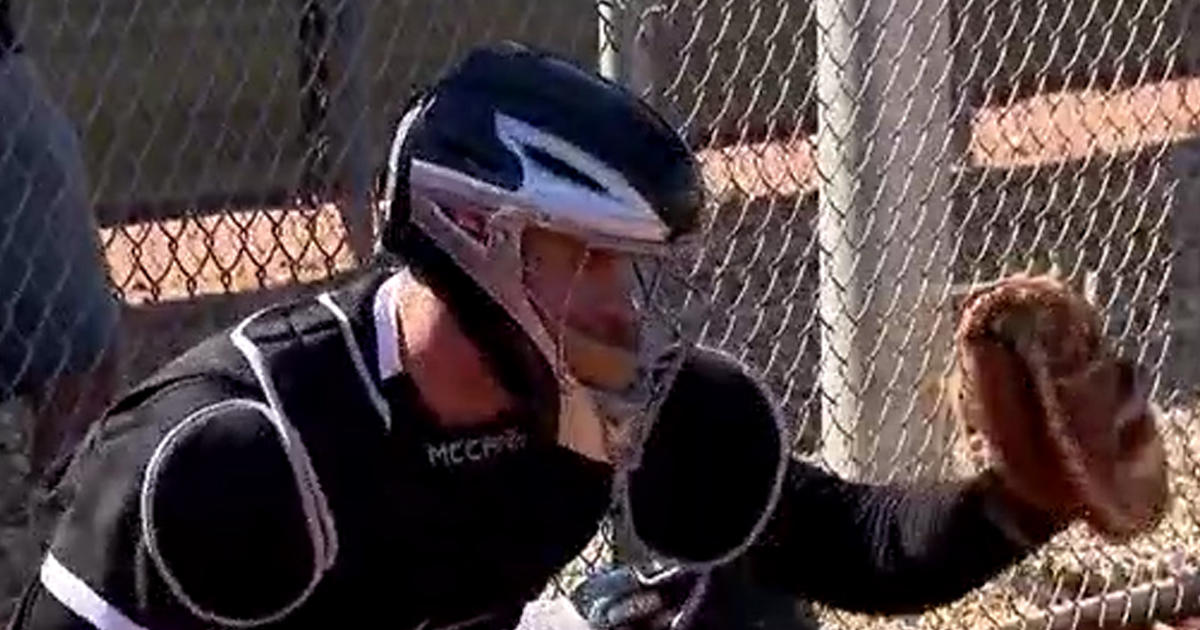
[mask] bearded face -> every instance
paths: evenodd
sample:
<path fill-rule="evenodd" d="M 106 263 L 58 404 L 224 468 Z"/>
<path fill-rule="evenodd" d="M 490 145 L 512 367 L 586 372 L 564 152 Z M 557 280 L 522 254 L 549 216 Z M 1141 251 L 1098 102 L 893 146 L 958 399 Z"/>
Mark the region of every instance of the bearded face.
<path fill-rule="evenodd" d="M 506 207 L 495 209 L 439 196 L 435 199 L 413 194 L 413 221 L 506 310 L 545 363 L 530 369 L 549 367 L 558 392 L 557 412 L 553 427 L 559 444 L 593 459 L 613 463 L 636 455 L 638 419 L 650 418 L 698 330 L 705 300 L 688 285 L 686 260 L 691 256 L 690 240 L 672 243 L 620 238 L 571 225 L 546 225 L 542 216 L 523 208 Z"/>

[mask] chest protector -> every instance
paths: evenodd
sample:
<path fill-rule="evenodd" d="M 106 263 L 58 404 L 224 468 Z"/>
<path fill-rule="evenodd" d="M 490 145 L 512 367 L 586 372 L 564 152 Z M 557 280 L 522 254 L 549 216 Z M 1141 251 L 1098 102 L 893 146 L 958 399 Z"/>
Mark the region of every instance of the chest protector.
<path fill-rule="evenodd" d="M 487 435 L 449 435 L 430 421 L 409 387 L 385 387 L 377 377 L 371 298 L 383 277 L 371 277 L 337 293 L 261 311 L 174 361 L 124 399 L 80 453 L 104 453 L 99 459 L 146 462 L 140 466 L 119 466 L 137 487 L 137 509 L 120 502 L 131 514 L 110 527 L 124 531 L 105 555 L 136 557 L 135 596 L 113 596 L 144 619 L 158 618 L 155 606 L 182 606 L 206 625 L 246 627 L 344 627 L 350 623 L 384 623 L 398 628 L 512 628 L 524 602 L 536 597 L 550 578 L 585 547 L 610 503 L 609 473 L 605 469 L 556 446 L 525 438 L 517 424 Z M 228 480 L 213 489 L 223 470 L 256 464 L 238 461 L 238 448 L 218 456 L 191 456 L 213 442 L 252 442 L 274 437 L 283 452 L 272 454 L 285 480 L 276 491 Z M 104 583 L 112 572 L 103 561 L 74 561 L 96 545 L 94 502 L 83 496 L 71 509 L 84 534 L 59 536 L 54 553 L 91 583 Z M 298 500 L 268 514 L 284 530 L 274 535 L 259 523 L 209 522 L 198 512 L 205 496 L 223 496 L 217 503 L 262 509 L 261 501 L 294 492 Z M 221 606 L 220 581 L 248 571 L 258 573 L 256 590 L 272 596 L 269 606 Z M 278 580 L 267 567 L 244 566 L 263 545 L 237 540 L 246 531 L 282 548 Z M 230 431 L 244 431 L 247 422 L 258 423 L 244 438 L 227 439 Z M 180 518 L 169 517 L 180 503 L 188 507 Z M 192 548 L 212 549 L 197 558 Z"/>

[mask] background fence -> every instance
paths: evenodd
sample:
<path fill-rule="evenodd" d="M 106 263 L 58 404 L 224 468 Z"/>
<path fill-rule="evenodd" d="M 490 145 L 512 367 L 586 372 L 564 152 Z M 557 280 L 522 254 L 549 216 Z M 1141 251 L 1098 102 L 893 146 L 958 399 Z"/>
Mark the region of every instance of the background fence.
<path fill-rule="evenodd" d="M 131 383 L 183 348 L 270 301 L 310 293 L 352 274 L 371 240 L 375 176 L 390 137 L 388 128 L 409 94 L 475 43 L 513 37 L 562 52 L 633 86 L 685 133 L 701 156 L 712 199 L 707 243 L 695 276 L 719 304 L 705 330 L 705 342 L 738 353 L 763 373 L 797 427 L 797 453 L 859 477 L 899 479 L 969 473 L 937 395 L 957 287 L 1015 269 L 1052 266 L 1094 290 L 1123 349 L 1156 368 L 1159 399 L 1171 410 L 1167 426 L 1176 502 L 1161 531 L 1121 548 L 1106 547 L 1077 529 L 962 602 L 916 619 L 868 619 L 822 610 L 828 626 L 987 627 L 1155 580 L 1192 577 L 1200 550 L 1194 400 L 1200 374 L 1200 87 L 1200 4 L 1193 0 L 649 0 L 202 0 L 17 0 L 12 7 L 19 32 L 51 90 L 80 130 L 110 278 L 124 305 Z M 21 500 L 20 423 L 7 419 L 0 585 L 11 595 L 37 557 Z M 1143 620 L 1118 597 L 1107 613 Z M 1159 605 L 1172 602 L 1169 584 L 1156 591 Z"/>

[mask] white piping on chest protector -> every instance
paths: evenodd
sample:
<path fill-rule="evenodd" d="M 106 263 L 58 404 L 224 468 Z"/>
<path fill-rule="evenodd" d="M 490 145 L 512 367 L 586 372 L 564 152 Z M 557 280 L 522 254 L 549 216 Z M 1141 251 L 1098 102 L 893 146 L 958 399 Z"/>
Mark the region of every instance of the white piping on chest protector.
<path fill-rule="evenodd" d="M 173 427 L 158 445 L 148 463 L 140 498 L 141 529 L 148 553 L 174 596 L 199 618 L 234 627 L 249 627 L 273 622 L 281 619 L 304 603 L 315 589 L 325 571 L 332 566 L 336 552 L 336 540 L 330 538 L 333 528 L 332 518 L 298 433 L 269 407 L 257 401 L 246 399 L 227 399 L 197 410 Z M 305 588 L 294 600 L 279 610 L 263 617 L 250 619 L 229 617 L 204 609 L 190 597 L 167 563 L 159 548 L 154 518 L 154 495 L 157 489 L 159 471 L 172 454 L 175 446 L 210 420 L 238 408 L 250 410 L 265 419 L 275 430 L 293 473 L 313 548 L 314 560 L 313 572 Z"/>
<path fill-rule="evenodd" d="M 98 630 L 147 630 L 142 626 L 138 625 L 97 593 L 85 582 L 60 563 L 52 553 L 48 553 L 40 569 L 39 580 L 49 593 L 66 608 L 85 620 Z"/>
<path fill-rule="evenodd" d="M 340 332 L 359 378 L 372 404 L 384 423 L 385 431 L 391 432 L 392 423 L 389 406 L 376 386 L 373 378 L 369 372 L 361 350 L 355 337 L 347 315 L 332 299 L 328 292 L 319 295 L 316 300 L 333 314 L 338 323 Z"/>
<path fill-rule="evenodd" d="M 400 284 L 408 279 L 408 271 L 405 269 L 394 274 L 379 286 L 373 301 L 373 314 L 376 336 L 377 366 L 381 381 L 405 372 L 401 359 L 399 346 L 400 329 L 397 292 Z"/>
<path fill-rule="evenodd" d="M 325 572 L 334 564 L 337 553 L 336 527 L 328 503 L 299 434 L 286 418 L 277 390 L 267 371 L 262 354 L 245 334 L 245 329 L 263 310 L 242 321 L 230 334 L 230 340 L 248 362 L 268 401 L 269 406 L 257 401 L 242 399 L 228 399 L 195 411 L 174 427 L 158 445 L 148 464 L 141 494 L 141 525 L 151 557 L 175 597 L 196 616 L 205 620 L 233 627 L 251 627 L 278 621 L 307 601 Z M 187 595 L 157 548 L 152 507 L 158 469 L 175 443 L 182 437 L 216 415 L 238 406 L 249 408 L 263 416 L 276 431 L 293 472 L 313 547 L 314 561 L 313 574 L 305 589 L 292 602 L 270 615 L 253 619 L 227 617 L 202 608 Z"/>

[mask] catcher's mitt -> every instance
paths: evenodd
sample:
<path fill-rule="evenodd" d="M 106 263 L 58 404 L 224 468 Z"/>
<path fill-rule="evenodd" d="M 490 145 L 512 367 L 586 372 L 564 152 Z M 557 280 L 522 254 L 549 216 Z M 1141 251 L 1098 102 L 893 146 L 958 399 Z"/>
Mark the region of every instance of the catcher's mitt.
<path fill-rule="evenodd" d="M 1155 526 L 1163 514 L 1168 496 L 1164 449 L 1155 424 L 1156 411 L 1148 399 L 1148 380 L 1132 362 L 1117 358 L 1104 343 L 1099 312 L 1060 281 L 1050 276 L 1014 275 L 975 291 L 966 299 L 956 336 L 956 373 L 951 380 L 952 408 L 958 420 L 984 435 L 1005 482 L 1017 496 L 1063 521 L 1082 516 L 1100 535 L 1119 541 Z"/>

